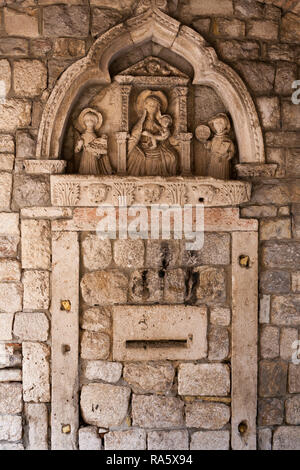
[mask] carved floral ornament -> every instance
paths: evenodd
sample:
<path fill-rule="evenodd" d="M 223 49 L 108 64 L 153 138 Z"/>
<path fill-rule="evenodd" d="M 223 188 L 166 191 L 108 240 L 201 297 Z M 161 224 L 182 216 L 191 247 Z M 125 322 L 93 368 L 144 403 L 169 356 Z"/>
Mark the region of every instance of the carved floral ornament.
<path fill-rule="evenodd" d="M 37 158 L 47 160 L 61 158 L 63 135 L 70 109 L 78 97 L 78 91 L 87 83 L 93 81 L 106 88 L 116 81 L 121 91 L 120 125 L 114 134 L 119 161 L 112 169 L 109 142 L 103 128 L 107 123 L 107 118 L 96 107 L 89 104 L 87 108 L 81 110 L 84 116 L 81 127 L 77 127 L 77 139 L 73 148 L 81 163 L 77 172 L 81 174 L 109 175 L 115 172 L 119 175 L 140 176 L 191 176 L 193 172 L 191 165 L 191 148 L 195 141 L 200 142 L 210 155 L 209 171 L 204 175 L 228 180 L 230 163 L 236 151 L 239 159 L 238 174 L 244 175 L 260 173 L 262 167 L 266 168 L 262 133 L 254 103 L 241 78 L 230 67 L 219 61 L 215 52 L 198 33 L 180 23 L 166 14 L 175 3 L 164 0 L 140 0 L 135 11 L 136 16 L 111 29 L 96 40 L 86 57 L 78 61 L 68 68 L 59 80 L 49 98 L 42 117 L 38 138 Z M 112 60 L 130 48 L 138 47 L 149 40 L 156 43 L 188 62 L 193 69 L 193 80 L 158 57 L 146 57 L 142 63 L 134 65 L 116 77 L 111 77 L 109 67 Z M 192 86 L 212 87 L 221 99 L 228 113 L 214 117 L 211 121 L 202 123 L 191 134 L 187 125 L 188 82 Z M 136 118 L 130 118 L 129 114 L 134 106 L 137 110 Z M 275 166 L 264 170 L 264 174 L 274 174 Z M 150 107 L 156 105 L 155 113 L 151 116 Z M 173 98 L 165 91 L 173 90 Z M 178 108 L 174 112 L 174 102 Z M 140 94 L 132 92 L 138 89 Z M 176 161 L 180 163 L 179 171 Z"/>

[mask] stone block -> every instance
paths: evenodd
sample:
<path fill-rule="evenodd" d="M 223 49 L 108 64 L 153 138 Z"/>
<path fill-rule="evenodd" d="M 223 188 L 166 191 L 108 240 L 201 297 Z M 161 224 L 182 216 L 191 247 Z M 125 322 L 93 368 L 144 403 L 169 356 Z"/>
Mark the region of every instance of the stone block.
<path fill-rule="evenodd" d="M 12 99 L 6 99 L 4 103 L 0 104 L 0 127 L 3 132 L 15 132 L 18 127 L 25 127 L 30 125 L 31 117 L 31 104 L 29 101 L 11 98 Z"/>
<path fill-rule="evenodd" d="M 20 97 L 28 97 L 32 98 L 41 95 L 43 91 L 47 88 L 47 70 L 44 64 L 37 60 L 22 59 L 14 62 L 13 76 L 14 84 L 14 90 L 16 95 Z"/>
<path fill-rule="evenodd" d="M 54 5 L 52 6 L 48 6 L 43 9 L 43 31 L 45 36 L 52 37 L 84 37 L 88 36 L 89 30 L 89 10 L 87 6 L 80 6 Z"/>
<path fill-rule="evenodd" d="M 14 179 L 13 198 L 13 202 L 14 206 L 17 210 L 21 208 L 30 206 L 34 207 L 43 206 L 48 206 L 50 203 L 50 193 L 49 178 L 46 176 L 32 176 L 20 174 L 15 174 Z"/>
<path fill-rule="evenodd" d="M 144 265 L 144 244 L 143 240 L 116 240 L 114 243 L 114 261 L 118 267 L 127 268 L 142 268 Z"/>
<path fill-rule="evenodd" d="M 25 414 L 26 420 L 28 427 L 28 441 L 27 450 L 48 450 L 48 412 L 47 408 L 45 404 L 37 404 L 29 403 L 25 405 Z"/>
<path fill-rule="evenodd" d="M 295 328 L 281 328 L 280 339 L 280 357 L 284 360 L 290 361 L 294 352 L 294 350 L 292 346 L 298 339 L 298 330 Z"/>
<path fill-rule="evenodd" d="M 163 295 L 163 279 L 158 271 L 153 269 L 149 269 L 145 270 L 139 270 L 135 271 L 130 275 L 129 288 L 129 292 L 130 300 L 135 303 L 154 302 L 161 302 Z"/>
<path fill-rule="evenodd" d="M 22 283 L 0 283 L 0 312 L 13 313 L 22 310 Z"/>
<path fill-rule="evenodd" d="M 259 313 L 259 322 L 262 324 L 266 323 L 270 323 L 270 316 L 271 300 L 271 296 L 269 295 L 264 295 L 260 298 Z"/>
<path fill-rule="evenodd" d="M 295 13 L 286 13 L 282 18 L 280 35 L 281 41 L 281 42 L 294 43 L 298 43 L 300 40 L 300 18 L 299 16 L 294 14 Z"/>
<path fill-rule="evenodd" d="M 4 236 L 0 236 L 0 258 L 15 257 L 17 257 L 18 247 L 19 241 L 19 237 Z"/>
<path fill-rule="evenodd" d="M 189 450 L 189 438 L 187 430 L 174 430 L 172 431 L 152 431 L 148 432 L 148 450 Z"/>
<path fill-rule="evenodd" d="M 112 254 L 111 241 L 107 239 L 108 240 L 101 240 L 97 235 L 93 234 L 89 234 L 83 239 L 82 244 L 82 250 L 83 264 L 86 269 L 91 271 L 94 270 L 103 269 L 107 268 L 110 264 L 112 260 Z"/>
<path fill-rule="evenodd" d="M 21 240 L 22 264 L 22 269 L 40 269 L 47 270 L 51 268 L 51 230 L 50 221 L 46 220 L 21 220 L 21 232 L 22 236 Z"/>
<path fill-rule="evenodd" d="M 12 414 L 10 415 L 21 413 L 23 408 L 22 399 L 22 385 L 19 383 L 10 383 L 8 384 L 4 383 L 0 383 L 0 414 Z"/>
<path fill-rule="evenodd" d="M 229 450 L 230 442 L 230 435 L 229 431 L 200 431 L 193 433 L 191 439 L 190 450 Z"/>
<path fill-rule="evenodd" d="M 274 88 L 275 92 L 279 95 L 290 96 L 292 92 L 292 84 L 297 78 L 297 68 L 296 64 L 284 62 L 277 63 L 276 71 Z M 287 60 L 288 58 L 285 54 L 283 60 Z M 272 59 L 272 55 L 270 58 Z"/>
<path fill-rule="evenodd" d="M 281 426 L 274 430 L 273 441 L 273 450 L 298 450 L 300 447 L 300 426 Z"/>
<path fill-rule="evenodd" d="M 4 25 L 6 32 L 10 36 L 15 36 L 16 32 L 19 37 L 31 38 L 35 38 L 39 36 L 38 15 L 37 9 L 29 9 L 23 12 L 8 8 L 4 8 Z"/>
<path fill-rule="evenodd" d="M 223 0 L 221 5 L 218 0 L 213 0 L 208 3 L 206 0 L 189 0 L 185 8 L 186 8 L 192 16 L 208 16 L 212 15 L 231 16 L 233 13 L 233 4 L 232 0 Z"/>
<path fill-rule="evenodd" d="M 204 238 L 204 244 L 202 249 L 198 251 L 190 251 L 184 250 L 183 255 L 183 264 L 187 266 L 218 265 L 226 265 L 230 264 L 230 234 L 205 233 Z"/>
<path fill-rule="evenodd" d="M 245 36 L 245 22 L 233 18 L 229 19 L 223 18 L 214 18 L 212 24 L 212 31 L 215 36 L 221 36 L 228 37 L 237 38 Z"/>
<path fill-rule="evenodd" d="M 198 364 L 187 363 L 183 364 L 180 364 L 178 374 L 178 392 L 180 395 L 213 396 L 227 396 L 230 390 L 230 375 L 228 366 L 224 364 Z"/>
<path fill-rule="evenodd" d="M 0 151 L 1 153 L 5 152 L 9 153 L 14 154 L 15 150 L 14 138 L 10 135 L 2 134 L 0 136 Z"/>
<path fill-rule="evenodd" d="M 11 343 L 6 344 L 4 343 L 0 343 L 0 370 L 1 370 L 8 367 L 21 367 L 22 363 L 22 358 L 18 346 Z"/>
<path fill-rule="evenodd" d="M 110 9 L 93 8 L 92 15 L 92 21 L 91 32 L 93 36 L 97 36 L 102 34 L 107 31 L 115 25 L 121 23 L 122 17 L 118 11 Z"/>
<path fill-rule="evenodd" d="M 37 39 L 30 42 L 30 50 L 31 54 L 35 57 L 39 57 L 44 59 L 52 50 L 52 45 L 53 47 L 51 40 L 47 39 Z"/>
<path fill-rule="evenodd" d="M 97 428 L 93 426 L 87 426 L 79 429 L 78 436 L 79 434 L 79 450 L 91 451 L 94 450 L 94 451 L 103 449 L 102 448 L 102 443 Z"/>
<path fill-rule="evenodd" d="M 260 97 L 256 99 L 258 108 L 261 118 L 262 124 L 265 129 L 278 129 L 280 126 L 280 105 L 278 97 Z"/>
<path fill-rule="evenodd" d="M 216 430 L 220 429 L 228 423 L 230 419 L 230 407 L 224 404 L 219 403 L 199 402 L 195 402 L 186 405 L 185 416 L 186 414 L 186 426 L 190 428 L 200 428 L 212 430 L 212 429 Z"/>
<path fill-rule="evenodd" d="M 49 294 L 50 287 L 49 278 L 49 272 L 45 271 L 25 271 L 23 275 L 24 297 L 24 303 L 23 305 L 25 310 L 47 310 L 49 307 L 49 301 L 50 303 Z"/>
<path fill-rule="evenodd" d="M 249 0 L 236 0 L 234 4 L 234 11 L 235 15 L 236 15 L 247 18 L 260 18 L 264 16 L 264 5 L 263 5 L 257 1 Z"/>
<path fill-rule="evenodd" d="M 275 69 L 273 65 L 260 62 L 248 61 L 250 62 L 237 63 L 236 67 L 241 74 L 245 81 L 253 92 L 259 94 L 267 94 L 273 90 L 273 86 L 275 78 Z"/>
<path fill-rule="evenodd" d="M 132 450 L 130 451 L 139 450 L 146 450 L 146 434 L 145 430 L 139 429 L 131 429 L 126 431 L 116 431 L 105 434 L 104 439 L 105 446 L 105 450 Z"/>
<path fill-rule="evenodd" d="M 121 304 L 127 302 L 127 293 L 128 281 L 125 275 L 116 271 L 97 271 L 92 273 L 88 273 L 83 276 L 81 283 L 81 289 L 83 300 L 89 305 L 106 305 L 119 303 Z"/>
<path fill-rule="evenodd" d="M 291 364 L 290 362 L 289 367 L 288 386 L 289 392 L 292 393 L 300 393 L 300 365 L 296 364 Z"/>
<path fill-rule="evenodd" d="M 286 159 L 286 171 L 288 176 L 293 177 L 299 177 L 300 175 L 300 162 L 299 164 L 300 157 L 300 153 L 298 149 L 289 149 L 287 150 Z"/>
<path fill-rule="evenodd" d="M 300 325 L 300 295 L 291 295 L 289 296 L 273 296 L 272 300 L 271 311 L 271 315 L 272 323 L 274 324 L 286 326 L 296 326 Z"/>
<path fill-rule="evenodd" d="M 23 359 L 23 398 L 25 402 L 33 402 L 42 403 L 50 401 L 49 359 L 50 355 L 49 347 L 43 343 L 24 342 L 22 347 Z"/>
<path fill-rule="evenodd" d="M 35 157 L 36 144 L 34 136 L 28 132 L 21 131 L 17 131 L 16 136 L 16 158 L 19 159 L 30 159 Z"/>
<path fill-rule="evenodd" d="M 6 57 L 10 56 L 14 57 L 26 55 L 28 54 L 28 42 L 26 39 L 18 38 L 2 37 L 1 39 L 0 50 L 0 54 L 6 56 Z"/>
<path fill-rule="evenodd" d="M 81 356 L 83 359 L 94 360 L 104 360 L 108 358 L 110 350 L 110 339 L 108 335 L 100 332 L 96 332 L 84 331 L 81 338 Z"/>
<path fill-rule="evenodd" d="M 0 210 L 10 210 L 10 203 L 12 191 L 12 175 L 9 173 L 0 173 Z"/>
<path fill-rule="evenodd" d="M 31 313 L 17 313 L 15 316 L 13 333 L 16 338 L 21 341 L 47 341 L 49 333 L 49 321 L 45 313 L 39 312 L 35 312 Z"/>
<path fill-rule="evenodd" d="M 148 428 L 171 428 L 183 426 L 184 423 L 183 418 L 183 412 L 184 404 L 180 399 L 173 397 L 166 397 L 151 395 L 133 395 L 132 402 L 132 413 L 133 425 Z"/>
<path fill-rule="evenodd" d="M 15 159 L 14 154 L 0 154 L 0 171 L 12 171 L 14 166 L 14 161 Z"/>
<path fill-rule="evenodd" d="M 85 56 L 85 41 L 77 39 L 71 38 L 57 38 L 54 42 L 53 57 L 64 57 L 71 58 L 76 57 L 76 58 Z"/>
<path fill-rule="evenodd" d="M 288 130 L 300 130 L 300 113 L 299 106 L 295 105 L 293 102 L 289 101 L 282 101 L 281 111 L 282 115 L 282 125 L 283 129 Z"/>
<path fill-rule="evenodd" d="M 4 415 L 0 415 L 0 441 L 8 441 L 13 442 L 21 440 L 22 436 L 22 417 L 20 416 Z"/>
<path fill-rule="evenodd" d="M 272 430 L 268 428 L 258 429 L 258 450 L 271 450 L 272 448 Z"/>
<path fill-rule="evenodd" d="M 4 83 L 5 87 L 5 95 L 6 97 L 9 93 L 11 88 L 11 69 L 9 61 L 6 59 L 1 59 L 0 62 L 0 81 Z"/>
<path fill-rule="evenodd" d="M 164 276 L 165 281 L 164 286 L 164 302 L 172 304 L 179 304 L 184 302 L 185 292 L 185 272 L 181 269 L 175 269 L 171 270 L 165 271 Z"/>
<path fill-rule="evenodd" d="M 300 394 L 295 396 L 287 399 L 285 403 L 285 409 L 286 423 L 288 424 L 295 425 L 299 425 L 300 423 Z"/>
<path fill-rule="evenodd" d="M 127 415 L 130 395 L 130 389 L 126 387 L 104 384 L 98 384 L 94 384 L 84 385 L 82 388 L 80 401 L 81 405 L 82 417 L 86 423 L 100 427 L 108 428 L 115 426 L 120 426 L 123 422 Z"/>
<path fill-rule="evenodd" d="M 205 266 L 206 267 L 195 268 L 193 274 L 198 279 L 196 287 L 195 292 L 191 291 L 190 297 L 195 296 L 197 303 L 221 303 L 226 301 L 226 282 L 225 271 L 220 268 L 213 268 Z"/>
<path fill-rule="evenodd" d="M 275 358 L 279 356 L 279 328 L 272 326 L 265 326 L 261 329 L 260 340 L 260 354 L 262 358 L 267 359 Z"/>
<path fill-rule="evenodd" d="M 277 213 L 277 209 L 276 207 L 268 206 L 249 206 L 241 209 L 241 217 L 254 218 L 255 218 L 276 217 Z"/>
<path fill-rule="evenodd" d="M 111 327 L 111 312 L 109 307 L 94 307 L 88 309 L 84 311 L 81 317 L 80 322 L 81 328 L 85 330 L 99 332 L 108 332 Z"/>
<path fill-rule="evenodd" d="M 174 240 L 146 240 L 146 268 L 161 268 L 163 269 L 174 268 L 180 265 L 181 244 L 180 241 Z"/>
<path fill-rule="evenodd" d="M 300 145 L 300 141 L 299 132 L 275 131 L 270 131 L 265 133 L 265 138 L 267 146 L 274 147 L 286 147 L 290 148 L 299 147 Z"/>
<path fill-rule="evenodd" d="M 228 357 L 229 353 L 229 336 L 228 332 L 226 328 L 218 327 L 210 327 L 208 336 L 209 346 L 209 350 L 208 357 L 210 361 L 217 360 L 221 361 L 224 360 Z"/>
<path fill-rule="evenodd" d="M 19 443 L 4 443 L 0 444 L 0 450 L 17 451 L 24 450 L 24 448 L 23 444 Z"/>
<path fill-rule="evenodd" d="M 0 234 L 1 236 L 5 235 L 9 235 L 18 236 L 19 234 L 19 214 L 17 213 L 0 213 Z"/>
<path fill-rule="evenodd" d="M 223 40 L 221 41 L 217 41 L 217 49 L 219 56 L 223 59 L 227 61 L 231 61 L 233 62 L 243 60 L 255 60 L 259 59 L 260 51 L 259 44 L 255 41 L 243 41 L 243 42 L 235 40 Z"/>
<path fill-rule="evenodd" d="M 258 426 L 268 426 L 279 425 L 283 423 L 283 402 L 276 398 L 268 398 L 264 399 L 260 399 L 258 403 Z"/>
<path fill-rule="evenodd" d="M 210 311 L 210 323 L 217 326 L 229 326 L 231 321 L 231 312 L 230 308 L 214 307 L 212 307 Z"/>
<path fill-rule="evenodd" d="M 300 243 L 296 242 L 281 243 L 277 242 L 270 244 L 264 245 L 262 249 L 262 261 L 266 267 L 271 268 L 290 268 L 295 270 L 299 267 L 300 259 Z"/>
<path fill-rule="evenodd" d="M 163 362 L 152 362 L 147 363 L 141 362 L 135 363 L 126 363 L 124 369 L 123 378 L 128 383 L 135 393 L 165 393 L 171 390 L 173 384 L 175 373 L 174 368 L 171 363 Z"/>
<path fill-rule="evenodd" d="M 293 273 L 292 274 L 292 291 L 295 292 L 299 292 L 300 294 L 300 271 L 297 272 Z"/>
<path fill-rule="evenodd" d="M 112 383 L 116 383 L 120 380 L 122 373 L 123 368 L 122 364 L 117 362 L 97 361 L 87 361 L 82 367 L 82 371 L 85 378 L 90 381 L 100 380 L 105 382 Z"/>
<path fill-rule="evenodd" d="M 265 41 L 268 40 L 275 41 L 278 37 L 278 29 L 279 31 L 278 23 L 268 20 L 252 20 L 248 22 L 248 31 L 247 36 L 253 38 L 261 39 Z"/>
<path fill-rule="evenodd" d="M 0 382 L 21 382 L 22 380 L 22 373 L 21 369 L 1 369 L 0 367 Z M 0 366 L 1 368 L 1 363 Z"/>
<path fill-rule="evenodd" d="M 260 290 L 262 293 L 273 294 L 288 293 L 290 290 L 290 273 L 285 271 L 271 271 L 263 271 L 260 276 Z"/>
<path fill-rule="evenodd" d="M 12 340 L 12 329 L 14 317 L 14 313 L 0 313 L 0 341 Z"/>
<path fill-rule="evenodd" d="M 273 362 L 265 360 L 260 362 L 259 373 L 259 393 L 261 397 L 273 397 L 282 396 L 286 394 L 287 384 L 287 364 L 281 360 L 278 360 Z"/>

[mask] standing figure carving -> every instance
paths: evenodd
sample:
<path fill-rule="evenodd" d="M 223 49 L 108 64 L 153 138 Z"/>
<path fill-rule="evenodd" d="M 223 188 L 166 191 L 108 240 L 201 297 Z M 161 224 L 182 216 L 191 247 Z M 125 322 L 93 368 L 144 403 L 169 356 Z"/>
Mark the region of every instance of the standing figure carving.
<path fill-rule="evenodd" d="M 172 119 L 170 115 L 161 113 L 166 111 L 168 107 L 168 102 L 164 93 L 160 91 L 145 90 L 139 95 L 136 105 L 137 110 L 140 117 L 133 128 L 128 145 L 128 159 L 127 166 L 128 174 L 132 176 L 172 176 L 177 174 L 177 155 L 176 150 L 170 145 L 169 138 L 171 134 L 170 127 L 172 124 Z"/>
<path fill-rule="evenodd" d="M 211 141 L 207 143 L 207 148 L 210 152 L 208 167 L 208 175 L 217 179 L 230 180 L 230 171 L 231 159 L 233 158 L 235 151 L 235 147 L 232 141 L 228 135 L 231 129 L 231 125 L 228 117 L 225 113 L 220 113 L 208 122 L 209 126 L 215 134 Z"/>
<path fill-rule="evenodd" d="M 107 152 L 107 136 L 103 135 L 98 137 L 97 133 L 102 125 L 103 119 L 101 113 L 91 108 L 86 108 L 81 113 L 78 118 L 76 126 L 80 133 L 80 137 L 76 141 L 74 150 L 76 155 L 79 160 L 79 166 L 78 173 L 84 175 L 109 175 L 113 173 Z"/>

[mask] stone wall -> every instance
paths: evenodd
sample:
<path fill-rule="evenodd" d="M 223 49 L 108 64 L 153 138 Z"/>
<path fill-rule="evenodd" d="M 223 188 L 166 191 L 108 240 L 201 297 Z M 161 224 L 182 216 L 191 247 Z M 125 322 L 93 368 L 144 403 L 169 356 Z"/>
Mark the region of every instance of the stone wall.
<path fill-rule="evenodd" d="M 50 206 L 50 184 L 48 174 L 31 175 L 24 172 L 24 160 L 34 158 L 37 133 L 42 111 L 56 80 L 67 67 L 87 52 L 94 38 L 131 14 L 132 0 L 62 0 L 0 1 L 0 79 L 6 83 L 7 99 L 0 107 L 0 438 L 0 449 L 47 449 L 49 445 L 50 359 L 50 235 L 51 218 L 69 218 L 67 209 L 54 209 L 47 221 L 39 207 Z M 300 107 L 291 103 L 292 82 L 299 77 L 300 53 L 300 10 L 287 11 L 285 1 L 261 2 L 253 0 L 181 0 L 174 17 L 200 32 L 216 49 L 220 58 L 238 72 L 244 80 L 257 106 L 264 132 L 267 162 L 279 164 L 274 179 L 252 178 L 253 190 L 251 202 L 241 207 L 241 217 L 259 219 L 260 291 L 258 441 L 258 449 L 300 449 L 300 366 L 291 362 L 294 341 L 298 340 L 300 319 L 299 301 L 300 295 Z M 109 296 L 122 297 L 122 303 L 145 304 L 159 302 L 169 304 L 198 303 L 201 288 L 194 285 L 191 292 L 186 287 L 185 279 L 209 264 L 219 280 L 228 264 L 228 234 L 213 235 L 207 259 L 196 258 L 195 264 L 180 258 L 178 246 L 163 250 L 154 244 L 136 242 L 133 248 L 115 240 L 113 248 L 92 240 L 93 234 L 83 233 L 81 241 L 82 252 L 81 383 L 84 391 L 82 399 L 82 426 L 79 439 L 81 448 L 145 448 L 147 440 L 148 449 L 177 447 L 189 448 L 229 448 L 227 393 L 219 393 L 224 398 L 209 402 L 202 399 L 183 400 L 177 388 L 189 386 L 187 367 L 176 362 L 142 363 L 122 366 L 120 362 L 111 362 L 109 309 L 96 308 L 88 290 L 95 278 L 112 287 Z M 209 353 L 207 363 L 211 370 L 221 365 L 224 375 L 229 354 L 228 325 L 228 305 L 222 286 L 222 311 L 214 310 L 207 301 L 209 324 Z M 104 416 L 101 421 L 85 412 L 85 406 L 98 393 L 105 407 L 108 399 L 118 401 L 117 415 Z M 105 424 L 108 417 L 113 421 L 107 434 Z M 137 61 L 135 57 L 127 56 L 128 66 Z M 115 291 L 116 276 L 120 289 Z M 190 444 L 187 429 L 192 430 Z M 98 250 L 96 259 L 91 250 Z M 212 391 L 204 395 L 219 395 Z M 102 344 L 101 354 L 96 349 Z"/>

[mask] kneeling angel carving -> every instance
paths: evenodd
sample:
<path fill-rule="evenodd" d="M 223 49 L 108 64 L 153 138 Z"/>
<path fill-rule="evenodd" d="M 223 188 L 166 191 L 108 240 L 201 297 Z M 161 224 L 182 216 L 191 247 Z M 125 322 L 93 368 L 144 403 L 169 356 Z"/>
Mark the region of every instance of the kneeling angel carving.
<path fill-rule="evenodd" d="M 101 113 L 91 108 L 86 108 L 80 114 L 77 121 L 77 128 L 81 134 L 76 143 L 74 148 L 75 154 L 79 154 L 79 168 L 78 173 L 84 175 L 109 175 L 113 173 L 107 152 L 107 136 L 103 135 L 98 137 L 97 133 L 102 125 L 103 119 Z"/>

